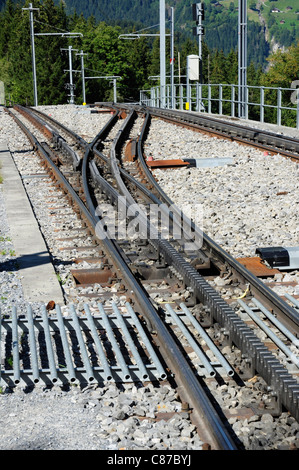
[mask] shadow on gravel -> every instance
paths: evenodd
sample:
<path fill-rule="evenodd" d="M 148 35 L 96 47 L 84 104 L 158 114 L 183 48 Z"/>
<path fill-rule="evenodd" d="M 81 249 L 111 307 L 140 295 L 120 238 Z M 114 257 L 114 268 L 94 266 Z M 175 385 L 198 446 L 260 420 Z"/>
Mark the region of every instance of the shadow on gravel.
<path fill-rule="evenodd" d="M 49 263 L 54 263 L 51 257 L 47 251 L 43 251 L 45 252 L 40 252 L 21 256 L 12 258 L 3 262 L 0 261 L 0 272 L 5 271 L 17 271 L 20 269 L 26 269 L 37 266 L 43 265 Z M 61 264 L 68 265 L 72 264 L 72 261 L 62 261 L 58 259 L 55 259 L 55 263 Z"/>

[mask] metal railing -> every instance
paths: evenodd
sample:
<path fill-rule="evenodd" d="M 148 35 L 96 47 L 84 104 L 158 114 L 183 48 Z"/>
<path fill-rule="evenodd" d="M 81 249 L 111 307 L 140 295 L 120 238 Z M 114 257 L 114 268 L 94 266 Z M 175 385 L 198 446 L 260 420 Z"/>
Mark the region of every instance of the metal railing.
<path fill-rule="evenodd" d="M 275 87 L 255 86 L 246 86 L 246 102 L 242 103 L 245 107 L 245 119 L 282 125 L 299 129 L 299 89 Z M 232 84 L 201 84 L 198 83 L 189 85 L 183 84 L 178 84 L 174 86 L 174 90 L 173 109 L 186 110 L 201 112 L 205 112 L 212 114 L 226 115 L 232 117 L 239 117 L 238 111 L 240 102 L 238 97 L 239 95 L 239 86 Z M 148 90 L 140 90 L 140 102 L 150 106 L 157 107 L 161 107 L 161 89 L 158 85 Z M 165 85 L 165 108 L 172 109 L 171 85 Z"/>

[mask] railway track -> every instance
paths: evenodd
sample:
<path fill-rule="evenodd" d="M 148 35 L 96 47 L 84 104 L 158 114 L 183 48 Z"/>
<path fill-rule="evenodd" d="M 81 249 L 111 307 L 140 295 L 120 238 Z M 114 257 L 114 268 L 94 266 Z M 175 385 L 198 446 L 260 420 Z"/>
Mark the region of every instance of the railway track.
<path fill-rule="evenodd" d="M 185 112 L 173 110 L 147 107 L 146 109 L 151 113 L 151 115 L 172 123 L 214 136 L 223 137 L 237 142 L 241 144 L 250 145 L 260 149 L 266 150 L 272 153 L 279 153 L 298 162 L 299 157 L 299 139 L 252 127 L 235 122 L 231 120 L 225 120 L 209 116 L 202 113 Z M 112 104 L 120 109 L 129 109 L 128 105 L 120 105 Z M 142 112 L 144 108 L 136 105 L 135 109 Z M 101 107 L 101 103 L 95 103 L 96 106 Z M 105 102 L 105 107 L 109 104 Z"/>
<path fill-rule="evenodd" d="M 268 392 L 275 404 L 271 411 L 278 414 L 281 407 L 286 408 L 298 421 L 298 392 L 296 355 L 292 354 L 281 362 L 276 353 L 278 346 L 272 346 L 273 353 L 255 334 L 248 321 L 244 321 L 236 311 L 212 288 L 207 280 L 216 273 L 224 276 L 233 271 L 237 281 L 244 289 L 250 282 L 251 300 L 261 302 L 265 313 L 265 305 L 279 317 L 278 327 L 285 323 L 289 335 L 284 343 L 293 344 L 298 336 L 298 313 L 262 284 L 189 221 L 188 230 L 182 226 L 183 215 L 160 189 L 148 169 L 142 154 L 142 143 L 150 121 L 150 113 L 137 110 L 116 110 L 107 124 L 90 144 L 65 129 L 56 131 L 58 124 L 39 113 L 39 129 L 50 139 L 51 144 L 40 144 L 36 139 L 31 142 L 47 163 L 53 176 L 65 190 L 80 214 L 91 237 L 92 244 L 100 259 L 105 256 L 104 268 L 73 271 L 73 279 L 81 275 L 85 286 L 98 276 L 105 274 L 106 284 L 117 283 L 122 286 L 116 295 L 121 294 L 141 316 L 148 331 L 153 335 L 155 343 L 180 392 L 181 399 L 189 404 L 199 431 L 209 430 L 210 435 L 203 440 L 211 443 L 212 447 L 228 449 L 237 448 L 236 441 L 204 392 L 208 382 L 224 374 L 225 380 L 242 380 L 260 374 L 269 388 Z M 120 239 L 118 232 L 111 238 L 107 229 L 113 227 L 107 218 L 104 223 L 97 209 L 104 203 L 117 214 L 129 211 L 129 221 L 138 232 Z M 199 331 L 207 345 L 217 354 L 214 366 L 208 361 L 194 340 Z M 230 365 L 220 350 L 227 344 L 240 351 L 239 368 Z M 125 143 L 133 140 L 136 144 L 138 159 L 132 157 L 129 163 L 124 154 Z M 148 217 L 152 204 L 161 209 L 160 231 Z M 220 328 L 217 351 L 203 329 L 207 331 L 213 329 L 215 322 Z M 64 132 L 73 142 L 71 149 L 58 132 Z M 200 366 L 190 359 L 194 353 L 201 361 Z M 240 301 L 243 317 L 248 305 Z M 179 228 L 181 237 L 179 241 L 175 236 Z M 57 149 L 63 150 L 64 156 L 58 156 Z M 93 298 L 104 298 L 93 292 Z M 96 245 L 101 237 L 101 249 Z M 261 307 L 256 303 L 251 311 Z M 55 163 L 59 165 L 65 176 L 60 172 Z M 18 107 L 23 114 L 27 111 Z M 185 344 L 181 346 L 182 336 Z M 155 237 L 147 236 L 154 233 Z M 165 229 L 165 219 L 168 223 Z"/>

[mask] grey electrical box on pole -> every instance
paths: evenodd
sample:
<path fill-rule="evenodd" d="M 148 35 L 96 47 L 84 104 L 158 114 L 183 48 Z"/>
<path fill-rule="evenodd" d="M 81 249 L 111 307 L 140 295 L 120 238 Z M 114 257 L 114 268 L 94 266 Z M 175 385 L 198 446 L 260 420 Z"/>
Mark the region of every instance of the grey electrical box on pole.
<path fill-rule="evenodd" d="M 189 80 L 195 81 L 199 80 L 199 69 L 200 57 L 197 55 L 189 55 L 188 58 L 188 76 Z"/>
<path fill-rule="evenodd" d="M 187 101 L 186 108 L 187 110 L 191 110 L 192 106 L 191 105 L 191 98 L 190 81 L 198 81 L 199 79 L 199 65 L 200 59 L 198 55 L 191 55 L 187 56 L 187 68 L 186 66 L 187 74 Z"/>
<path fill-rule="evenodd" d="M 238 25 L 238 87 L 239 91 L 238 104 L 238 114 L 240 118 L 247 118 L 247 111 L 246 113 L 247 106 L 247 0 L 239 0 Z"/>

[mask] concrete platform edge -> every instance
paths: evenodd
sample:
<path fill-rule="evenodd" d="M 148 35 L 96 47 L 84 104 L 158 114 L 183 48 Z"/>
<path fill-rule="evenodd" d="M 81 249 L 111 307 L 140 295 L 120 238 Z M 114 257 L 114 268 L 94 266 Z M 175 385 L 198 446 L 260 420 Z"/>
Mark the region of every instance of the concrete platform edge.
<path fill-rule="evenodd" d="M 30 302 L 42 302 L 47 303 L 52 300 L 59 304 L 64 304 L 63 294 L 52 263 L 50 255 L 29 201 L 19 173 L 16 167 L 11 154 L 6 144 L 0 144 L 0 153 L 1 173 L 3 177 L 3 181 L 2 185 L 7 218 L 18 265 L 25 301 Z"/>

